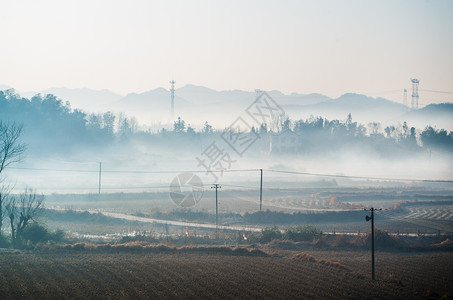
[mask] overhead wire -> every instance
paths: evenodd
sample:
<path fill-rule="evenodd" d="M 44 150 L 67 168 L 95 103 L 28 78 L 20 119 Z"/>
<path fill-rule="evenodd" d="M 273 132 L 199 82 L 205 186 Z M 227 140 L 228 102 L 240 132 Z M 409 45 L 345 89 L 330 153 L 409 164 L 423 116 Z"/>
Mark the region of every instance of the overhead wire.
<path fill-rule="evenodd" d="M 419 91 L 428 92 L 438 93 L 449 94 L 453 94 L 453 92 L 447 91 L 441 91 L 431 90 L 419 89 Z"/>
<path fill-rule="evenodd" d="M 376 177 L 366 176 L 346 175 L 330 174 L 306 172 L 290 171 L 271 169 L 266 169 L 263 171 L 278 173 L 302 175 L 323 177 L 342 178 L 389 181 L 404 182 L 422 182 L 453 183 L 453 180 L 427 179 L 394 178 L 388 177 Z M 210 171 L 202 170 L 102 170 L 102 173 L 134 174 L 166 174 L 189 173 L 218 173 L 241 172 L 257 172 L 262 169 L 228 169 L 226 170 L 214 170 Z M 66 169 L 44 168 L 20 167 L 11 167 L 10 169 L 22 170 L 39 171 L 71 172 L 80 173 L 99 173 L 99 170 Z M 250 186 L 241 186 L 238 185 L 235 187 L 254 188 Z"/>
<path fill-rule="evenodd" d="M 391 181 L 418 182 L 428 182 L 449 183 L 453 183 L 453 180 L 442 180 L 420 179 L 397 178 L 376 177 L 362 176 L 341 175 L 325 174 L 318 173 L 300 172 L 292 171 L 276 170 L 271 169 L 267 170 L 264 171 L 266 171 L 278 173 L 295 174 L 299 175 L 316 176 L 323 177 L 346 178 L 355 179 L 376 180 Z"/>
<path fill-rule="evenodd" d="M 259 186 L 247 186 L 239 185 L 227 184 L 223 184 L 223 183 L 220 185 L 227 187 L 245 188 L 248 189 L 259 189 Z"/>
<path fill-rule="evenodd" d="M 101 173 L 110 173 L 133 174 L 164 174 L 187 173 L 217 173 L 240 172 L 251 172 L 258 171 L 261 169 L 238 169 L 216 170 L 208 170 L 210 171 L 202 170 L 107 170 L 103 169 Z M 99 169 L 88 170 L 74 169 L 65 169 L 45 168 L 23 167 L 10 167 L 9 169 L 23 170 L 38 171 L 44 171 L 67 172 L 72 172 L 93 173 L 99 173 Z"/>
<path fill-rule="evenodd" d="M 167 185 L 163 186 L 142 186 L 140 187 L 136 186 L 116 187 L 104 187 L 101 189 L 106 190 L 125 190 L 144 189 L 142 190 L 149 189 L 159 189 L 163 188 L 167 189 L 170 187 Z M 98 191 L 98 187 L 71 187 L 73 188 L 67 187 L 43 187 L 40 189 L 45 190 L 94 190 Z"/>

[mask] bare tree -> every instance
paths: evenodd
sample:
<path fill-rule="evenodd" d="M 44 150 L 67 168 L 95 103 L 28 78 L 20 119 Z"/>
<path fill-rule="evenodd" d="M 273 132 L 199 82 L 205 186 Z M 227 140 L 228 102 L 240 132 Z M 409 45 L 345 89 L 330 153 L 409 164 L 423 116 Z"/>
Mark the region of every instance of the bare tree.
<path fill-rule="evenodd" d="M 6 215 L 4 212 L 4 204 L 7 202 L 10 195 L 10 193 L 13 187 L 9 185 L 3 183 L 3 181 L 0 177 L 0 234 L 1 234 L 3 226 L 3 222 L 6 217 Z"/>
<path fill-rule="evenodd" d="M 26 148 L 24 144 L 19 142 L 19 139 L 22 133 L 23 125 L 19 125 L 15 123 L 7 123 L 0 121 L 0 176 L 3 171 L 6 168 L 11 164 L 21 161 L 23 154 Z M 0 233 L 3 226 L 4 214 L 3 210 L 5 205 L 8 201 L 10 192 L 12 189 L 12 187 L 4 184 L 4 179 L 0 178 Z"/>
<path fill-rule="evenodd" d="M 19 139 L 22 133 L 23 126 L 15 123 L 5 123 L 0 120 L 0 175 L 3 170 L 11 164 L 21 161 L 22 157 L 21 155 L 23 154 L 26 148 L 25 144 L 19 142 Z"/>
<path fill-rule="evenodd" d="M 13 241 L 14 243 L 16 236 L 16 231 L 15 220 L 17 213 L 18 209 L 17 208 L 17 198 L 14 196 L 12 196 L 7 198 L 4 204 L 5 209 L 10 221 L 12 242 Z"/>
<path fill-rule="evenodd" d="M 11 236 L 14 245 L 21 237 L 23 231 L 29 223 L 29 221 L 34 220 L 38 216 L 40 212 L 43 207 L 44 200 L 44 196 L 37 194 L 35 190 L 28 188 L 26 188 L 24 192 L 17 197 L 9 197 L 7 202 L 5 206 L 8 216 L 10 220 L 11 230 Z"/>

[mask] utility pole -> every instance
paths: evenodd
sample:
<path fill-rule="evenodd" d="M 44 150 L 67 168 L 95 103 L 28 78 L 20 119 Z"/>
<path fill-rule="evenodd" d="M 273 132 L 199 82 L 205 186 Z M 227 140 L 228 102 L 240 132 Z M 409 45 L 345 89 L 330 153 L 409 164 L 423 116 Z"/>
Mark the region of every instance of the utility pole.
<path fill-rule="evenodd" d="M 419 83 L 420 81 L 417 79 L 411 79 L 412 85 L 412 100 L 411 105 L 412 109 L 418 109 L 419 99 L 418 89 Z"/>
<path fill-rule="evenodd" d="M 404 89 L 403 92 L 403 104 L 405 107 L 406 109 L 407 105 L 407 89 Z"/>
<path fill-rule="evenodd" d="M 262 191 L 263 187 L 263 169 L 260 169 L 261 180 L 260 181 L 260 211 L 262 211 L 262 193 L 263 189 Z"/>
<path fill-rule="evenodd" d="M 214 185 L 210 188 L 215 188 L 216 202 L 216 228 L 218 225 L 218 188 L 220 188 L 222 187 L 218 184 L 212 184 Z"/>
<path fill-rule="evenodd" d="M 169 241 L 168 234 L 168 223 L 166 223 L 165 226 L 166 240 L 168 245 L 168 239 Z"/>
<path fill-rule="evenodd" d="M 175 87 L 175 83 L 177 83 L 173 80 L 170 81 L 171 86 L 170 90 L 171 96 L 171 115 L 172 121 L 174 118 L 174 103 Z"/>
<path fill-rule="evenodd" d="M 366 211 L 370 210 L 370 216 L 367 215 L 365 219 L 367 220 L 365 221 L 370 221 L 371 219 L 371 254 L 372 274 L 372 280 L 375 280 L 375 255 L 374 236 L 375 235 L 374 228 L 374 212 L 382 210 L 383 209 L 378 209 L 371 207 L 373 208 L 367 209 L 363 209 Z"/>
<path fill-rule="evenodd" d="M 98 192 L 100 195 L 101 191 L 101 178 L 102 166 L 102 162 L 99 162 L 99 188 Z"/>

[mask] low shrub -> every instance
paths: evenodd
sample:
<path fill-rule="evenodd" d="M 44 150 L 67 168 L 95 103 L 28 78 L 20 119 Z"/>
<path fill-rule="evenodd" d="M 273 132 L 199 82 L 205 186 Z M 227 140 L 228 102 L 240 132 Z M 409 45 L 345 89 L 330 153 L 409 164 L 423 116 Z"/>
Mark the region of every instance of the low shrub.
<path fill-rule="evenodd" d="M 6 248 L 10 246 L 10 242 L 9 238 L 5 236 L 0 232 L 0 248 Z"/>
<path fill-rule="evenodd" d="M 308 261 L 316 262 L 316 259 L 311 255 L 306 253 L 300 252 L 302 253 L 298 253 L 292 256 L 291 259 L 297 260 Z"/>
<path fill-rule="evenodd" d="M 266 227 L 262 229 L 261 234 L 259 241 L 262 243 L 267 243 L 273 240 L 280 239 L 282 238 L 282 233 L 278 227 L 274 225 L 273 227 Z"/>
<path fill-rule="evenodd" d="M 195 246 L 189 246 L 175 247 L 163 245 L 151 245 L 140 242 L 131 242 L 133 243 L 115 244 L 102 244 L 98 245 L 94 244 L 79 243 L 72 245 L 57 245 L 55 249 L 72 250 L 104 251 L 133 252 L 154 252 L 158 253 L 189 252 L 217 254 L 243 255 L 266 256 L 265 252 L 258 249 L 249 249 L 245 247 L 234 247 L 236 248 L 221 246 L 223 247 L 213 246 L 203 246 L 199 247 Z"/>
<path fill-rule="evenodd" d="M 330 245 L 333 247 L 350 247 L 354 244 L 351 241 L 350 237 L 345 235 L 338 235 L 334 237 L 332 242 Z"/>
<path fill-rule="evenodd" d="M 377 229 L 375 229 L 375 243 L 376 247 L 383 248 L 400 248 L 405 246 L 403 241 L 399 239 L 399 237 L 391 235 L 388 231 Z M 366 235 L 358 237 L 352 241 L 352 244 L 359 247 L 371 247 L 371 232 L 368 232 Z"/>
<path fill-rule="evenodd" d="M 331 267 L 332 267 L 348 271 L 352 270 L 348 267 L 338 262 L 336 262 L 325 260 L 317 260 L 316 258 L 309 254 L 301 252 L 296 254 L 291 257 L 291 259 L 301 261 L 308 261 L 317 263 Z"/>
<path fill-rule="evenodd" d="M 351 269 L 349 267 L 342 264 L 338 262 L 336 262 L 325 260 L 319 260 L 318 263 L 320 263 L 330 267 L 332 267 L 345 270 L 347 271 L 351 271 Z"/>
<path fill-rule="evenodd" d="M 58 243 L 62 241 L 65 235 L 64 231 L 58 230 L 54 232 L 50 232 L 46 227 L 37 222 L 34 222 L 26 226 L 20 237 L 23 242 L 23 244 L 27 244 L 27 241 L 34 245 L 38 243 L 44 243 L 49 241 Z"/>
<path fill-rule="evenodd" d="M 432 244 L 431 247 L 436 248 L 434 249 L 445 250 L 449 250 L 453 249 L 453 241 L 450 239 L 448 238 L 443 241 L 439 243 Z"/>
<path fill-rule="evenodd" d="M 299 226 L 293 227 L 289 226 L 284 228 L 283 238 L 289 240 L 296 242 L 303 241 L 313 241 L 316 237 L 321 235 L 322 231 L 318 230 L 315 226 L 309 225 L 302 225 L 304 226 Z"/>
<path fill-rule="evenodd" d="M 317 237 L 322 235 L 322 231 L 311 225 L 306 225 L 293 227 L 289 226 L 283 228 L 283 230 L 279 229 L 275 224 L 273 227 L 266 227 L 262 229 L 259 241 L 262 243 L 268 243 L 274 240 L 282 240 L 280 239 L 289 240 L 295 242 L 309 241 L 313 241 Z"/>

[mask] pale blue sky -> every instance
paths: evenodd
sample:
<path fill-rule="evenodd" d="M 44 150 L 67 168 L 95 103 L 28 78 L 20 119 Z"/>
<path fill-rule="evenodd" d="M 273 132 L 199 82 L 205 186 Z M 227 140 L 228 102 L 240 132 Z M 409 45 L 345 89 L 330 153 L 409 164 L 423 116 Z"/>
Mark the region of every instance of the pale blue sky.
<path fill-rule="evenodd" d="M 168 81 L 174 77 L 179 87 L 188 83 L 206 86 L 218 90 L 238 89 L 249 90 L 260 89 L 304 93 L 319 92 L 335 98 L 348 91 L 378 96 L 380 91 L 410 89 L 410 77 L 420 78 L 420 89 L 453 91 L 453 1 L 384 0 L 376 1 L 122 1 L 0 0 L 0 84 L 8 84 L 21 91 L 40 90 L 50 87 L 109 89 L 119 93 L 140 92 L 159 87 L 168 88 Z M 422 103 L 453 100 L 453 94 L 420 93 Z M 402 98 L 401 92 L 380 94 L 397 101 Z"/>

